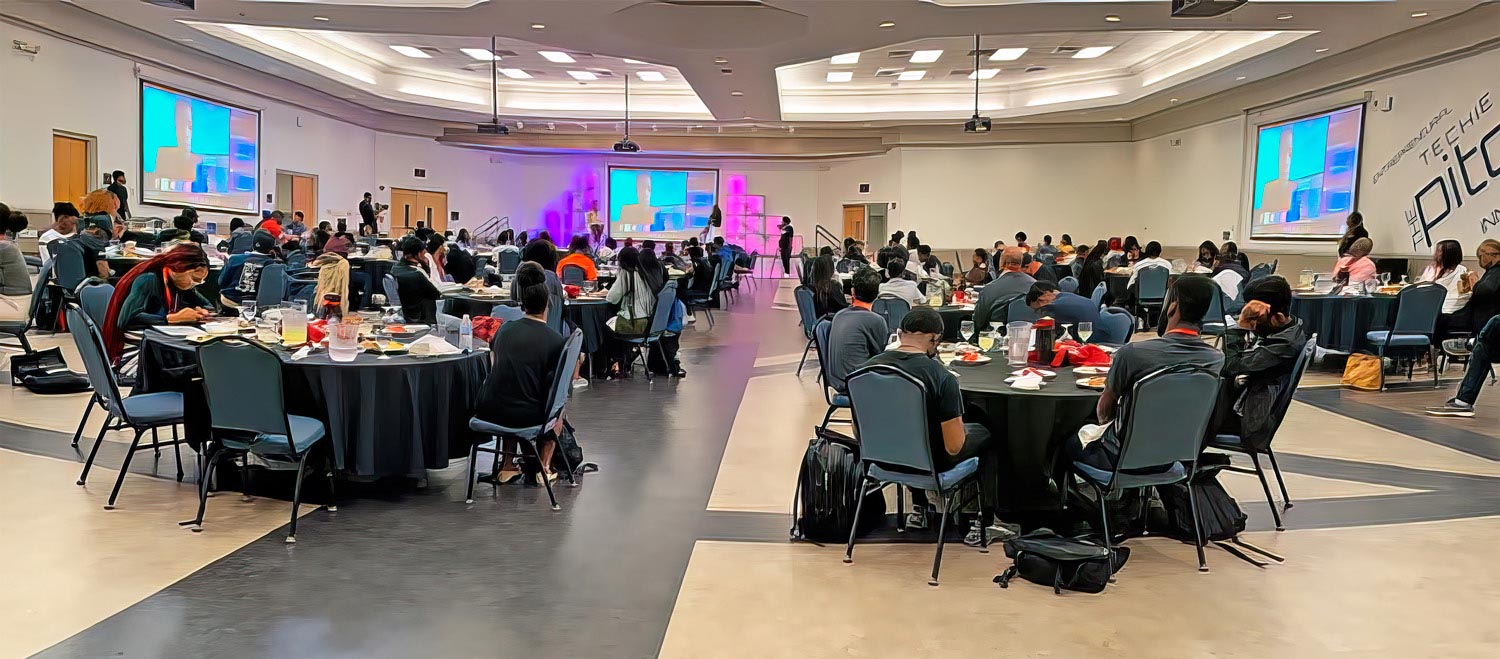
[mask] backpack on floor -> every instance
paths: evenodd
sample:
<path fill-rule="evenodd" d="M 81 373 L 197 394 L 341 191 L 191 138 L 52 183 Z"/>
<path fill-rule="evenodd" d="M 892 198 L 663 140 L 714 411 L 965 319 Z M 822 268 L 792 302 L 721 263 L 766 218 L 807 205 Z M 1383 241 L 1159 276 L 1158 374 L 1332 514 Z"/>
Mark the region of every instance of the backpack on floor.
<path fill-rule="evenodd" d="M 35 394 L 68 394 L 89 391 L 91 387 L 88 379 L 85 375 L 73 372 L 68 368 L 60 348 L 54 347 L 26 354 L 14 355 L 11 359 L 10 369 L 13 386 L 22 386 Z"/>
<path fill-rule="evenodd" d="M 1247 516 L 1217 480 L 1217 470 L 1199 474 L 1194 480 L 1194 492 L 1205 544 L 1215 541 L 1227 541 L 1233 539 L 1246 528 Z M 1165 513 L 1166 523 L 1160 530 L 1164 535 L 1186 542 L 1195 542 L 1195 534 L 1187 484 L 1183 483 L 1156 486 Z"/>
<path fill-rule="evenodd" d="M 1017 576 L 1037 584 L 1051 586 L 1057 595 L 1066 590 L 1090 593 L 1098 593 L 1105 589 L 1112 574 L 1120 569 L 1128 559 L 1131 550 L 1127 547 L 1115 547 L 1112 562 L 1110 549 L 1087 540 L 1060 536 L 1049 529 L 1042 528 L 1004 542 L 1005 555 L 1013 559 L 1015 563 L 993 579 L 1001 588 L 1008 588 L 1010 581 Z"/>
<path fill-rule="evenodd" d="M 792 510 L 793 524 L 791 535 L 793 539 L 805 539 L 822 542 L 840 542 L 847 541 L 861 487 L 861 466 L 857 441 L 830 430 L 823 430 L 820 436 L 812 439 L 802 461 Z M 885 515 L 885 500 L 881 491 L 877 490 L 866 495 L 856 534 L 862 535 L 877 527 Z"/>
<path fill-rule="evenodd" d="M 576 439 L 573 427 L 565 419 L 563 432 L 556 438 L 557 447 L 553 455 L 552 462 L 553 469 L 561 473 L 565 473 L 571 464 L 576 473 L 598 472 L 598 464 L 585 462 L 582 450 Z"/>

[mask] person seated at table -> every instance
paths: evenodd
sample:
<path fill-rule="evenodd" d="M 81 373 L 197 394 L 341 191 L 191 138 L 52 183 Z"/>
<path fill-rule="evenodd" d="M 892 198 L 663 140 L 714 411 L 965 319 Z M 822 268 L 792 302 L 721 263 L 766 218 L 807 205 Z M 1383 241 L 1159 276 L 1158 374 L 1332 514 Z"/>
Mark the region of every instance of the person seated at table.
<path fill-rule="evenodd" d="M 1049 255 L 1055 259 L 1060 252 L 1057 246 L 1053 245 L 1050 233 L 1043 236 L 1042 243 L 1035 248 L 1035 255 L 1038 260 L 1042 260 Z"/>
<path fill-rule="evenodd" d="M 500 259 L 500 254 L 507 252 L 520 252 L 520 247 L 514 244 L 514 229 L 507 229 L 498 233 L 496 245 L 491 252 L 492 262 L 498 263 Z"/>
<path fill-rule="evenodd" d="M 1271 275 L 1249 283 L 1243 291 L 1246 301 L 1237 324 L 1228 327 L 1223 338 L 1224 365 L 1222 383 L 1209 434 L 1234 434 L 1249 440 L 1252 446 L 1262 446 L 1269 442 L 1272 423 L 1271 412 L 1277 397 L 1289 385 L 1295 362 L 1309 338 L 1303 323 L 1289 314 L 1292 298 L 1290 286 L 1284 277 Z"/>
<path fill-rule="evenodd" d="M 1106 281 L 1105 265 L 1105 258 L 1109 251 L 1108 242 L 1100 239 L 1093 247 L 1084 253 L 1083 260 L 1078 278 L 1079 282 L 1078 294 L 1091 298 L 1095 289 Z"/>
<path fill-rule="evenodd" d="M 447 244 L 443 236 L 434 231 L 422 239 L 424 249 L 422 254 L 421 263 L 423 270 L 435 286 L 439 286 L 449 281 L 445 265 L 447 256 Z"/>
<path fill-rule="evenodd" d="M 1119 260 L 1123 259 L 1124 255 L 1122 240 L 1118 237 L 1111 237 L 1108 241 L 1109 250 L 1105 257 L 1105 266 L 1106 270 L 1118 267 Z"/>
<path fill-rule="evenodd" d="M 667 267 L 674 268 L 683 272 L 688 272 L 691 268 L 687 261 L 682 255 L 677 252 L 676 244 L 672 241 L 668 241 L 664 243 L 663 252 L 659 259 Z"/>
<path fill-rule="evenodd" d="M 478 275 L 476 260 L 472 253 L 460 247 L 457 242 L 451 242 L 444 249 L 445 256 L 443 265 L 446 272 L 453 282 L 466 283 Z"/>
<path fill-rule="evenodd" d="M 491 340 L 492 367 L 481 388 L 474 415 L 484 421 L 510 428 L 532 427 L 547 422 L 550 410 L 546 409 L 551 387 L 567 340 L 546 323 L 551 299 L 544 270 L 535 262 L 525 262 L 518 268 L 515 277 L 520 295 L 520 305 L 525 315 L 520 319 L 503 323 Z M 538 445 L 546 479 L 556 478 L 550 467 L 557 429 L 552 429 Z M 521 472 L 513 460 L 501 459 L 499 472 L 490 476 L 498 482 L 508 482 L 520 476 Z M 505 438 L 502 448 L 505 456 L 519 455 L 515 438 Z"/>
<path fill-rule="evenodd" d="M 1120 344 L 1128 342 L 1128 336 L 1116 336 L 1109 333 L 1108 328 L 1099 323 L 1100 307 L 1087 298 L 1074 293 L 1060 291 L 1054 282 L 1037 281 L 1026 294 L 1026 304 L 1041 316 L 1050 316 L 1060 325 L 1072 325 L 1071 338 L 1079 339 L 1079 323 L 1093 323 L 1093 331 L 1087 342 L 1093 343 Z"/>
<path fill-rule="evenodd" d="M 1192 266 L 1193 272 L 1204 273 L 1213 273 L 1219 254 L 1219 249 L 1210 241 L 1205 240 L 1200 245 L 1198 249 L 1198 257 Z"/>
<path fill-rule="evenodd" d="M 870 268 L 857 269 L 851 279 L 853 298 L 849 306 L 833 314 L 828 339 L 829 355 L 825 356 L 829 371 L 827 384 L 839 393 L 847 393 L 846 381 L 849 374 L 866 362 L 869 358 L 882 352 L 887 345 L 890 332 L 885 319 L 871 310 L 871 305 L 878 296 L 881 284 L 880 273 Z"/>
<path fill-rule="evenodd" d="M 1140 270 L 1150 267 L 1158 267 L 1163 268 L 1170 272 L 1172 268 L 1172 263 L 1161 257 L 1162 247 L 1158 241 L 1151 241 L 1146 246 L 1143 253 L 1145 257 L 1137 260 L 1130 266 L 1130 277 L 1127 283 L 1127 287 L 1135 286 Z"/>
<path fill-rule="evenodd" d="M 1065 256 L 1076 254 L 1077 250 L 1070 235 L 1065 233 L 1060 236 L 1059 242 L 1057 246 L 1060 254 Z"/>
<path fill-rule="evenodd" d="M 864 245 L 861 241 L 850 241 L 849 248 L 846 248 L 841 258 L 836 261 L 834 265 L 837 272 L 843 273 L 852 272 L 862 266 L 868 266 L 868 260 L 863 251 Z"/>
<path fill-rule="evenodd" d="M 612 348 L 612 362 L 606 378 L 612 380 L 624 378 L 628 374 L 634 354 L 632 345 L 623 341 L 621 337 L 639 337 L 648 331 L 655 305 L 656 297 L 641 269 L 639 251 L 633 247 L 625 247 L 618 253 L 619 270 L 615 281 L 606 293 L 605 300 L 617 308 L 614 327 L 610 333 Z"/>
<path fill-rule="evenodd" d="M 15 236 L 26 229 L 28 220 L 25 214 L 10 209 L 7 205 L 0 203 L 0 320 L 10 321 L 25 320 L 30 312 L 33 283 L 23 256 L 15 241 Z"/>
<path fill-rule="evenodd" d="M 616 258 L 618 247 L 618 242 L 612 237 L 606 237 L 602 245 L 595 250 L 595 258 L 598 263 L 612 263 Z"/>
<path fill-rule="evenodd" d="M 347 256 L 355 242 L 355 237 L 346 231 L 335 231 L 332 236 L 324 244 L 322 251 L 328 253 L 334 253 L 343 256 Z"/>
<path fill-rule="evenodd" d="M 841 282 L 836 276 L 832 258 L 820 256 L 812 261 L 808 286 L 812 291 L 815 318 L 822 319 L 849 306 Z"/>
<path fill-rule="evenodd" d="M 252 302 L 256 300 L 260 286 L 260 276 L 263 268 L 278 261 L 272 254 L 276 241 L 266 231 L 256 231 L 253 236 L 251 251 L 229 256 L 219 274 L 218 285 L 223 306 L 236 309 L 246 300 Z"/>
<path fill-rule="evenodd" d="M 1023 254 L 1022 259 L 1022 267 L 1021 271 L 1039 281 L 1047 281 L 1055 284 L 1059 281 L 1055 269 L 1029 254 Z"/>
<path fill-rule="evenodd" d="M 1500 241 L 1493 239 L 1486 239 L 1480 243 L 1476 251 L 1477 262 L 1483 273 L 1469 272 L 1460 285 L 1469 291 L 1470 297 L 1464 308 L 1458 311 L 1450 322 L 1454 330 L 1472 329 L 1473 333 L 1477 334 L 1491 318 L 1500 313 Z"/>
<path fill-rule="evenodd" d="M 577 266 L 583 270 L 587 281 L 597 280 L 597 270 L 594 259 L 591 255 L 587 234 L 578 234 L 573 236 L 570 242 L 568 254 L 559 261 L 556 266 L 556 272 L 560 278 L 563 273 L 563 269 L 568 266 Z"/>
<path fill-rule="evenodd" d="M 555 247 L 548 241 L 537 239 L 528 242 L 522 250 L 522 263 L 535 263 L 544 270 L 547 286 L 551 294 L 560 299 L 566 297 L 560 280 L 555 271 L 556 259 L 557 259 Z M 510 295 L 510 300 L 519 301 L 520 290 L 516 280 L 512 277 Z"/>
<path fill-rule="evenodd" d="M 172 219 L 173 228 L 166 229 L 158 233 L 156 239 L 158 243 L 163 245 L 174 242 L 194 242 L 192 229 L 193 221 L 180 215 Z"/>
<path fill-rule="evenodd" d="M 906 261 L 894 257 L 886 264 L 886 281 L 880 285 L 878 297 L 902 299 L 913 307 L 924 304 L 926 300 L 916 282 L 906 278 L 902 275 L 909 273 L 906 269 Z"/>
<path fill-rule="evenodd" d="M 689 279 L 687 288 L 679 291 L 679 298 L 687 302 L 699 303 L 710 299 L 710 291 L 715 273 L 714 269 L 701 246 L 693 245 L 687 248 L 687 252 L 691 275 Z"/>
<path fill-rule="evenodd" d="M 941 262 L 936 256 L 932 254 L 932 249 L 929 245 L 921 244 L 916 248 L 917 261 L 923 274 L 930 277 L 940 277 Z"/>
<path fill-rule="evenodd" d="M 72 237 L 54 244 L 52 254 L 55 261 L 72 260 L 76 259 L 78 270 L 84 277 L 96 276 L 107 281 L 111 276 L 111 271 L 106 255 L 112 222 L 107 216 L 94 216 L 80 220 L 79 231 Z M 69 282 L 57 281 L 59 285 L 70 290 L 80 284 L 82 280 Z"/>
<path fill-rule="evenodd" d="M 1339 258 L 1335 265 L 1333 272 L 1334 280 L 1342 284 L 1352 284 L 1363 283 L 1367 285 L 1378 284 L 1376 264 L 1368 257 L 1373 249 L 1373 241 L 1368 238 L 1358 238 L 1350 246 L 1347 255 Z"/>
<path fill-rule="evenodd" d="M 983 286 L 992 280 L 992 275 L 990 263 L 990 254 L 982 248 L 976 248 L 973 252 L 971 258 L 971 267 L 959 275 L 955 275 L 955 284 L 961 284 L 965 283 L 975 286 Z"/>
<path fill-rule="evenodd" d="M 1234 242 L 1225 243 L 1225 248 L 1220 251 L 1215 259 L 1215 264 L 1211 271 L 1211 276 L 1217 277 L 1222 273 L 1228 271 L 1239 275 L 1242 281 L 1247 280 L 1249 276 L 1248 270 L 1241 261 L 1241 256 L 1235 248 Z"/>
<path fill-rule="evenodd" d="M 1469 343 L 1466 347 L 1468 358 L 1463 379 L 1459 385 L 1456 395 L 1440 406 L 1427 408 L 1425 413 L 1436 416 L 1473 417 L 1478 395 L 1483 389 L 1484 381 L 1493 374 L 1493 364 L 1500 359 L 1500 316 L 1492 316 Z"/>
<path fill-rule="evenodd" d="M 999 262 L 1002 273 L 994 280 L 981 289 L 974 309 L 974 326 L 976 331 L 987 330 L 991 322 L 1003 323 L 1007 321 L 1007 306 L 1011 300 L 1024 297 L 1036 281 L 1033 277 L 1021 271 L 1021 265 L 1025 252 L 1017 247 L 1009 247 L 1002 252 Z M 972 337 L 960 337 L 968 340 Z"/>
<path fill-rule="evenodd" d="M 653 250 L 648 250 L 643 247 L 638 254 L 640 272 L 651 290 L 652 295 L 658 294 L 670 280 L 665 267 L 660 261 Z"/>
<path fill-rule="evenodd" d="M 981 423 L 964 423 L 964 403 L 958 380 L 936 357 L 945 329 L 941 314 L 930 307 L 915 307 L 903 318 L 897 333 L 899 345 L 896 349 L 879 352 L 860 365 L 859 369 L 882 365 L 891 366 L 923 383 L 926 414 L 929 425 L 928 438 L 935 470 L 941 473 L 982 452 L 990 437 L 988 430 Z M 924 497 L 915 497 L 918 505 L 922 505 Z"/>
<path fill-rule="evenodd" d="M 1018 231 L 1014 237 L 1016 244 L 1015 246 L 1023 251 L 1028 253 L 1031 251 L 1031 247 L 1027 242 L 1027 234 L 1024 232 Z"/>
<path fill-rule="evenodd" d="M 118 282 L 108 305 L 104 325 L 100 328 L 111 360 L 117 360 L 122 352 L 125 332 L 158 325 L 199 322 L 214 316 L 215 306 L 195 289 L 207 279 L 210 265 L 203 250 L 197 246 L 184 244 L 170 248 L 130 269 Z"/>
<path fill-rule="evenodd" d="M 1172 285 L 1171 302 L 1167 309 L 1167 328 L 1163 337 L 1126 344 L 1115 353 L 1096 409 L 1098 422 L 1109 425 L 1103 436 L 1085 447 L 1075 436 L 1068 445 L 1069 456 L 1073 460 L 1104 471 L 1113 471 L 1119 456 L 1120 445 L 1114 422 L 1119 402 L 1145 376 L 1165 367 L 1183 364 L 1198 366 L 1218 372 L 1223 367 L 1224 355 L 1200 338 L 1199 329 L 1217 289 L 1210 279 L 1201 277 L 1182 277 Z M 1150 441 L 1145 436 L 1136 441 Z"/>
<path fill-rule="evenodd" d="M 426 250 L 422 241 L 412 233 L 400 239 L 398 245 L 401 255 L 400 261 L 392 267 L 390 274 L 395 279 L 403 316 L 408 323 L 435 325 L 437 321 L 437 301 L 441 299 L 441 293 L 430 278 L 424 266 Z"/>
<path fill-rule="evenodd" d="M 362 291 L 356 284 L 354 275 L 359 275 L 367 281 L 366 273 L 351 273 L 348 261 L 337 253 L 325 252 L 308 263 L 308 269 L 317 271 L 317 277 L 314 294 L 311 299 L 319 301 L 325 300 L 328 294 L 338 295 L 340 316 L 346 315 L 350 308 L 358 309 L 361 305 L 360 301 Z"/>
<path fill-rule="evenodd" d="M 1469 332 L 1468 321 L 1455 315 L 1466 306 L 1473 292 L 1465 283 L 1469 270 L 1462 264 L 1463 256 L 1461 245 L 1457 240 L 1440 240 L 1435 246 L 1432 260 L 1417 279 L 1418 283 L 1429 282 L 1440 284 L 1446 291 L 1444 300 L 1436 326 L 1436 334 L 1439 339 L 1446 338 L 1453 331 Z"/>

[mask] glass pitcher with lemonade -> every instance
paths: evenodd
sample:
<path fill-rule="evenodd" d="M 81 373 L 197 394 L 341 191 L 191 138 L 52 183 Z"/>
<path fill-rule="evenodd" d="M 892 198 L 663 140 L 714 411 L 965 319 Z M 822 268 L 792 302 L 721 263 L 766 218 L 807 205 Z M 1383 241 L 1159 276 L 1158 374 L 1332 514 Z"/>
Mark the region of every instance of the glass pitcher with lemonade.
<path fill-rule="evenodd" d="M 283 307 L 281 318 L 281 334 L 283 345 L 301 345 L 307 343 L 307 327 L 308 319 L 306 311 L 300 305 Z"/>

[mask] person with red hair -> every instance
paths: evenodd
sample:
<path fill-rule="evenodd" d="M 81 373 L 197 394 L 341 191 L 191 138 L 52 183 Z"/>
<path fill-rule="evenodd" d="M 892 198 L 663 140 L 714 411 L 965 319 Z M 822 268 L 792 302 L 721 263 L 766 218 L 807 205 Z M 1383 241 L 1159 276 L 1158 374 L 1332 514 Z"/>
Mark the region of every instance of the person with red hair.
<path fill-rule="evenodd" d="M 198 322 L 214 315 L 215 306 L 195 289 L 209 277 L 209 262 L 202 248 L 195 244 L 180 244 L 132 268 L 119 280 L 108 306 L 104 326 L 100 328 L 110 360 L 118 359 L 123 349 L 126 331 L 157 325 Z"/>

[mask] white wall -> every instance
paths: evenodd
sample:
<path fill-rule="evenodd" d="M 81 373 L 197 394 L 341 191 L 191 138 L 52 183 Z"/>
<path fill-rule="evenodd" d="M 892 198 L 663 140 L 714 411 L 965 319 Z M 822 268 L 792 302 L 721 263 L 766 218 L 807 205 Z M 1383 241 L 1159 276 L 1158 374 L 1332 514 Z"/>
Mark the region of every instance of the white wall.
<path fill-rule="evenodd" d="M 1223 243 L 1223 231 L 1230 231 L 1237 240 L 1241 233 L 1238 226 L 1241 179 L 1244 159 L 1243 118 L 1234 118 L 1160 137 L 1133 143 L 1133 166 L 1131 170 L 1136 197 L 1130 230 L 1174 246 L 1185 247 L 1207 240 Z"/>

